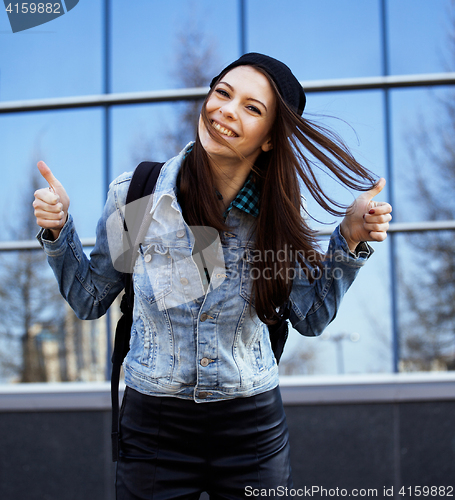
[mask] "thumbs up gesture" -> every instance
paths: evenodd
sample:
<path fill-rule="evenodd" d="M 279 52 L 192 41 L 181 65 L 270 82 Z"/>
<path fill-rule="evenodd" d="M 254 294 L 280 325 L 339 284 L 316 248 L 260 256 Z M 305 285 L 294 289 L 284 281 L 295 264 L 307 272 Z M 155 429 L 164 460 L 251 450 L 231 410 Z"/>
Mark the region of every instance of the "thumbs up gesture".
<path fill-rule="evenodd" d="M 48 183 L 49 187 L 40 189 L 34 193 L 35 199 L 33 203 L 35 217 L 39 226 L 50 230 L 55 240 L 56 239 L 67 220 L 70 200 L 62 184 L 55 178 L 50 169 L 43 161 L 39 161 L 37 166 L 42 176 Z"/>
<path fill-rule="evenodd" d="M 341 233 L 346 240 L 351 251 L 354 252 L 358 244 L 363 241 L 383 241 L 386 239 L 389 222 L 392 218 L 391 214 L 392 208 L 390 204 L 383 202 L 373 201 L 373 198 L 382 191 L 386 183 L 385 179 L 381 178 L 372 189 L 359 195 L 354 202 L 348 209 L 340 227 Z"/>

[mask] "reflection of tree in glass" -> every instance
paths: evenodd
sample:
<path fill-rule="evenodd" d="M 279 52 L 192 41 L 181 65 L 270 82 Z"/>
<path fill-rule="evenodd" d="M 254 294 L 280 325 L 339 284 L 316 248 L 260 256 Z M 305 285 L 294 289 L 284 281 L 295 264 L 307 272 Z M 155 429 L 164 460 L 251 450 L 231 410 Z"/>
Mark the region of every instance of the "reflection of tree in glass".
<path fill-rule="evenodd" d="M 430 231 L 406 236 L 407 243 L 412 251 L 412 258 L 418 272 L 410 277 L 408 273 L 403 273 L 403 296 L 406 306 L 401 318 L 402 345 L 401 366 L 402 370 L 426 370 L 455 369 L 455 253 L 454 249 L 455 235 L 453 231 Z M 419 131 L 413 137 L 409 144 L 409 157 L 413 175 L 412 187 L 416 203 L 423 219 L 430 221 L 455 219 L 455 91 L 449 88 L 444 98 L 436 101 L 437 125 L 431 126 L 422 119 Z M 455 16 L 452 25 L 451 48 L 455 65 Z"/>
<path fill-rule="evenodd" d="M 220 63 L 217 59 L 214 39 L 209 39 L 196 25 L 185 26 L 177 38 L 174 68 L 171 73 L 177 86 L 184 88 L 204 87 L 208 86 Z M 197 99 L 178 104 L 176 125 L 163 134 L 167 152 L 171 155 L 177 154 L 189 141 L 194 140 L 203 99 Z"/>
<path fill-rule="evenodd" d="M 216 41 L 208 36 L 192 22 L 186 23 L 177 36 L 175 44 L 175 57 L 170 74 L 175 88 L 187 88 L 208 87 L 212 77 L 219 69 L 222 62 L 216 54 Z M 137 137 L 132 155 L 133 164 L 137 164 L 145 159 L 155 161 L 162 158 L 167 159 L 179 153 L 187 143 L 195 139 L 199 115 L 203 99 L 181 101 L 173 106 L 175 116 L 171 118 L 173 124 L 161 123 L 158 137 L 148 138 L 143 136 Z"/>

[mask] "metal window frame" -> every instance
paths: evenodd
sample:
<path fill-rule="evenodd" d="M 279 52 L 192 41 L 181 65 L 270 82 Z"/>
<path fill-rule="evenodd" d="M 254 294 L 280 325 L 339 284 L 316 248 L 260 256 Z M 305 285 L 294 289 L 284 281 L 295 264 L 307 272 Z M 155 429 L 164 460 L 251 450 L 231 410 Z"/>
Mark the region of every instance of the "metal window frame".
<path fill-rule="evenodd" d="M 170 102 L 184 100 L 194 100 L 204 98 L 209 91 L 209 87 L 197 87 L 195 88 L 177 89 L 124 93 L 115 93 L 44 99 L 0 102 L 0 114 L 42 111 L 64 109 L 126 105 L 162 102 Z M 384 76 L 324 80 L 300 81 L 306 93 L 322 92 L 384 89 L 455 85 L 455 72 L 442 73 Z"/>

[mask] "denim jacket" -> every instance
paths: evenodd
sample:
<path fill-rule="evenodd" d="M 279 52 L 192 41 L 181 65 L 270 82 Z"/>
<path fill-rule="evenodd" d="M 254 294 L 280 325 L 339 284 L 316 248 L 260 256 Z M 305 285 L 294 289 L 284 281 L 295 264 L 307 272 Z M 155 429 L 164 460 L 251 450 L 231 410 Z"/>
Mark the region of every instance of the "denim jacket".
<path fill-rule="evenodd" d="M 204 402 L 255 395 L 278 386 L 278 369 L 271 347 L 268 330 L 255 313 L 251 288 L 251 262 L 255 259 L 254 244 L 249 234 L 255 217 L 233 207 L 226 220 L 230 229 L 215 246 L 216 259 L 208 287 L 204 284 L 198 265 L 199 254 L 193 255 L 194 235 L 184 220 L 175 194 L 176 180 L 187 147 L 178 156 L 168 161 L 162 169 L 150 205 L 151 220 L 135 261 L 133 279 L 135 294 L 130 350 L 124 362 L 125 381 L 128 386 L 148 395 L 172 396 Z M 125 199 L 132 174 L 127 172 L 112 182 L 102 216 L 97 225 L 96 244 L 89 258 L 84 254 L 71 215 L 56 241 L 47 240 L 43 229 L 38 235 L 58 282 L 62 294 L 80 319 L 93 319 L 102 316 L 123 288 L 122 271 L 114 268 L 112 257 L 122 236 Z M 323 272 L 311 285 L 303 272 L 295 272 L 291 295 L 292 308 L 290 319 L 293 327 L 303 335 L 318 336 L 334 318 L 342 298 L 373 250 L 364 243 L 357 255 L 351 254 L 337 227 L 331 237 Z"/>

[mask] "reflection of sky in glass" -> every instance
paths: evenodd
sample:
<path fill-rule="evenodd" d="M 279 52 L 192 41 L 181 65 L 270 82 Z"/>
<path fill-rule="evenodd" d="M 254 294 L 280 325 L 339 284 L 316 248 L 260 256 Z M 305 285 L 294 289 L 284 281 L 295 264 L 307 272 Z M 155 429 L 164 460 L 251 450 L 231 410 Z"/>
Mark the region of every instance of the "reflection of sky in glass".
<path fill-rule="evenodd" d="M 300 80 L 377 76 L 381 74 L 380 43 L 380 2 L 351 0 L 307 2 L 286 0 L 286 9 L 271 0 L 247 0 L 248 50 L 268 53 L 285 61 Z M 0 115 L 0 156 L 2 173 L 0 212 L 2 217 L 13 203 L 21 203 L 21 188 L 39 154 L 49 165 L 71 194 L 71 210 L 82 237 L 92 237 L 103 203 L 103 112 L 96 109 Z M 218 55 L 219 69 L 239 55 L 238 2 L 230 2 L 221 10 L 208 0 L 167 2 L 112 2 L 111 57 L 111 92 L 125 92 L 176 87 L 172 73 L 177 34 L 192 23 L 203 31 Z M 48 24 L 12 35 L 6 14 L 0 15 L 0 101 L 102 93 L 103 89 L 102 1 L 82 2 L 68 14 Z M 382 348 L 376 330 L 380 329 L 385 338 L 391 337 L 387 291 L 388 267 L 388 246 L 376 244 L 376 254 L 363 270 L 345 300 L 338 317 L 327 331 L 338 332 L 354 328 L 362 337 L 358 343 L 345 342 L 346 371 L 390 370 L 387 348 L 383 364 L 373 354 Z M 438 72 L 445 70 L 448 0 L 401 0 L 388 2 L 390 70 L 393 75 Z M 343 136 L 360 161 L 379 176 L 384 175 L 383 116 L 383 99 L 381 91 L 309 94 L 306 112 L 334 116 L 346 121 L 332 120 L 324 121 Z M 119 106 L 112 109 L 111 171 L 114 177 L 133 168 L 139 159 L 162 160 L 161 133 L 179 126 L 174 104 Z M 399 220 L 419 220 L 417 213 L 406 210 L 412 198 L 406 178 L 409 173 L 409 162 L 405 137 L 412 132 L 424 113 L 429 122 L 435 119 L 431 98 L 444 90 L 413 89 L 392 91 L 393 147 L 395 194 Z M 317 344 L 324 369 L 330 372 L 332 343 L 308 338 Z M 331 183 L 331 192 L 344 202 L 349 203 L 350 195 Z M 308 208 L 318 218 L 333 222 L 310 199 Z"/>
<path fill-rule="evenodd" d="M 0 129 L 2 133 L 0 151 L 3 181 L 0 186 L 0 218 L 11 211 L 11 204 L 25 203 L 21 196 L 21 189 L 28 181 L 28 177 L 36 167 L 37 160 L 43 159 L 68 191 L 71 199 L 70 211 L 76 221 L 82 237 L 90 237 L 94 235 L 96 221 L 92 214 L 100 214 L 104 202 L 101 197 L 103 187 L 102 156 L 103 147 L 101 131 L 102 117 L 101 111 L 94 109 L 83 110 L 64 110 L 56 112 L 44 112 L 9 115 L 0 115 Z M 33 200 L 26 200 L 31 204 Z"/>
<path fill-rule="evenodd" d="M 437 164 L 445 157 L 441 148 L 444 134 L 449 143 L 453 144 L 452 129 L 447 127 L 448 116 L 445 104 L 449 100 L 453 103 L 454 93 L 453 87 L 438 87 L 432 88 L 394 90 L 392 93 L 393 153 L 395 201 L 395 221 L 414 221 L 427 220 L 428 216 L 425 207 L 421 205 L 415 189 L 418 176 L 424 176 L 426 185 L 432 194 L 438 196 L 438 192 L 444 192 L 447 186 L 438 173 Z M 450 195 L 450 201 L 454 198 Z"/>
<path fill-rule="evenodd" d="M 249 50 L 265 52 L 284 61 L 293 69 L 300 80 L 339 78 L 377 75 L 381 72 L 380 49 L 379 2 L 363 2 L 356 0 L 344 0 L 336 2 L 325 0 L 314 2 L 286 2 L 286 6 L 277 13 L 276 4 L 273 0 L 260 1 L 261 9 L 257 1 L 249 1 L 248 18 L 251 23 L 249 41 Z"/>

